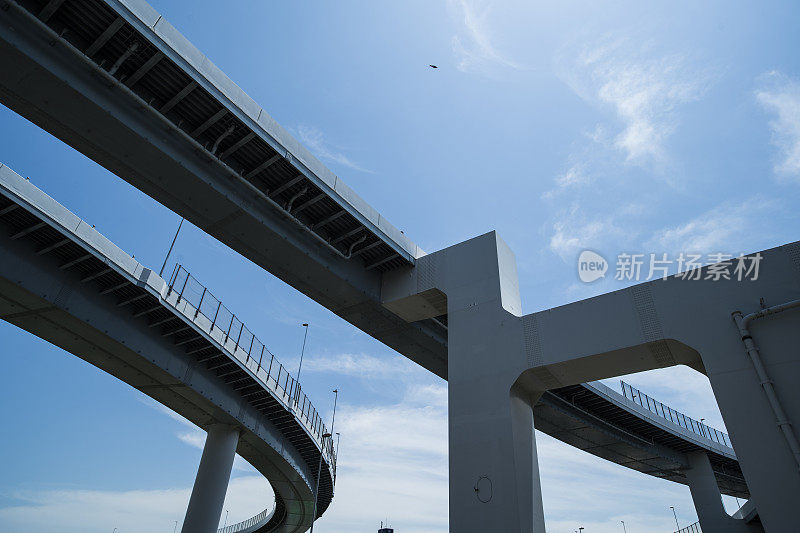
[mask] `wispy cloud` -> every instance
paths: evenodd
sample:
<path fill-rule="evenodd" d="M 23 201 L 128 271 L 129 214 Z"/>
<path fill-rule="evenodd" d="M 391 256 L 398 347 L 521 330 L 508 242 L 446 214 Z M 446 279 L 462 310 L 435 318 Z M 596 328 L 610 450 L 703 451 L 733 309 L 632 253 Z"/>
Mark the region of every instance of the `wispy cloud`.
<path fill-rule="evenodd" d="M 630 230 L 626 231 L 616 220 L 614 216 L 602 217 L 597 216 L 590 218 L 583 214 L 576 203 L 570 209 L 563 212 L 553 224 L 549 245 L 550 250 L 559 256 L 566 262 L 571 262 L 576 259 L 580 251 L 587 249 L 600 249 L 611 243 L 630 238 L 633 232 Z"/>
<path fill-rule="evenodd" d="M 594 176 L 587 172 L 586 165 L 582 162 L 571 164 L 565 172 L 555 178 L 554 183 L 556 187 L 542 194 L 542 199 L 551 200 L 570 190 L 581 188 L 594 182 L 595 180 Z"/>
<path fill-rule="evenodd" d="M 465 72 L 473 72 L 480 71 L 488 65 L 497 66 L 518 70 L 522 68 L 519 64 L 504 55 L 498 50 L 493 42 L 488 20 L 492 9 L 492 2 L 484 0 L 449 0 L 448 4 L 455 20 L 459 26 L 460 32 L 452 38 L 452 45 L 453 51 L 456 56 L 458 69 Z"/>
<path fill-rule="evenodd" d="M 712 78 L 706 73 L 690 67 L 686 58 L 678 54 L 665 55 L 647 54 L 647 47 L 644 52 L 623 40 L 600 44 L 582 51 L 575 60 L 566 60 L 566 65 L 562 66 L 563 78 L 578 95 L 590 102 L 611 108 L 622 125 L 622 130 L 613 135 L 610 143 L 624 154 L 628 162 L 643 165 L 663 164 L 667 160 L 666 141 L 675 131 L 679 121 L 678 107 L 701 98 Z"/>
<path fill-rule="evenodd" d="M 413 533 L 446 532 L 448 520 L 447 501 L 447 427 L 446 388 L 441 385 L 409 385 L 404 396 L 399 402 L 378 406 L 343 405 L 337 424 L 341 428 L 342 436 L 335 504 L 319 521 L 320 529 L 333 532 L 369 531 L 386 517 L 398 531 Z"/>
<path fill-rule="evenodd" d="M 191 487 L 154 490 L 116 491 L 96 490 L 34 490 L 18 491 L 10 495 L 17 503 L 0 508 L 0 531 L 24 531 L 30 533 L 45 533 L 53 531 L 56 523 L 58 531 L 65 533 L 108 533 L 114 526 L 124 532 L 172 531 L 174 521 L 178 520 L 179 531 L 188 503 Z M 239 522 L 257 514 L 273 502 L 273 493 L 266 480 L 258 476 L 246 476 L 231 479 L 224 506 L 229 511 L 228 524 Z"/>
<path fill-rule="evenodd" d="M 296 133 L 300 141 L 318 158 L 330 161 L 357 171 L 372 173 L 372 171 L 353 161 L 338 148 L 327 141 L 323 132 L 319 129 L 310 125 L 301 124 L 296 128 Z"/>
<path fill-rule="evenodd" d="M 375 356 L 366 354 L 340 354 L 336 355 L 316 357 L 308 360 L 306 368 L 311 372 L 332 373 L 363 378 L 393 378 L 399 375 L 407 375 L 417 370 L 410 366 L 407 361 L 396 355 Z"/>
<path fill-rule="evenodd" d="M 646 244 L 647 248 L 660 252 L 693 252 L 706 253 L 725 252 L 729 253 L 750 252 L 759 247 L 764 239 L 769 240 L 764 234 L 765 230 L 762 225 L 757 233 L 751 230 L 755 220 L 765 219 L 769 213 L 775 213 L 778 209 L 777 202 L 757 197 L 740 203 L 726 202 L 685 222 L 658 230 Z"/>
<path fill-rule="evenodd" d="M 669 155 L 668 142 L 680 123 L 680 107 L 701 97 L 711 82 L 711 75 L 690 66 L 687 58 L 676 54 L 658 54 L 649 46 L 635 45 L 624 39 L 614 41 L 604 40 L 590 47 L 562 52 L 557 59 L 561 77 L 579 97 L 609 115 L 583 134 L 583 139 L 567 158 L 564 171 L 553 180 L 553 186 L 541 195 L 557 209 L 553 221 L 545 231 L 550 234 L 549 249 L 569 263 L 583 249 L 601 250 L 609 247 L 615 252 L 639 242 L 648 213 L 642 206 L 661 199 L 650 197 L 654 191 L 642 188 L 642 180 L 656 178 L 670 189 L 678 188 L 673 172 L 675 164 Z"/>
<path fill-rule="evenodd" d="M 203 449 L 205 442 L 207 433 L 191 422 L 176 412 L 148 397 L 143 396 L 138 398 L 140 402 L 179 423 L 181 429 L 174 434 L 181 442 L 199 450 Z M 238 471 L 251 472 L 256 472 L 256 469 L 237 454 L 234 460 L 233 469 Z"/>
<path fill-rule="evenodd" d="M 682 365 L 666 369 L 660 369 L 622 376 L 602 381 L 619 393 L 619 380 L 621 379 L 658 400 L 667 403 L 672 407 L 697 420 L 705 418 L 707 423 L 718 429 L 725 429 L 710 382 L 706 376 L 695 370 Z"/>
<path fill-rule="evenodd" d="M 556 177 L 553 181 L 554 187 L 542 193 L 542 199 L 547 200 L 555 200 L 567 193 L 575 193 L 580 191 L 597 181 L 597 172 L 590 172 L 588 160 L 576 154 L 571 158 L 572 162 L 568 164 L 567 169 Z"/>
<path fill-rule="evenodd" d="M 764 76 L 763 86 L 755 94 L 757 101 L 768 111 L 774 114 L 774 118 L 769 123 L 772 133 L 772 142 L 780 150 L 780 156 L 774 167 L 775 172 L 780 176 L 800 181 L 800 81 L 786 76 L 778 72 L 770 72 Z"/>

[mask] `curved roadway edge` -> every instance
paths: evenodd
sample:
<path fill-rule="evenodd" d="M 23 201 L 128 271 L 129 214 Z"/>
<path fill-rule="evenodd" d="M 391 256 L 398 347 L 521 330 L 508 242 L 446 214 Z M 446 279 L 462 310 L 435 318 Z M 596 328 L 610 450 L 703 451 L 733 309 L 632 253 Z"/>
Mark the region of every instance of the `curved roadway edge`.
<path fill-rule="evenodd" d="M 599 382 L 593 382 L 550 390 L 544 394 L 534 408 L 536 428 L 564 442 L 594 455 L 649 475 L 686 485 L 688 481 L 684 472 L 689 466 L 686 454 L 700 450 L 708 453 L 721 493 L 745 499 L 749 498 L 749 492 L 733 449 L 690 431 L 648 410 Z"/>
<path fill-rule="evenodd" d="M 284 514 L 285 509 L 281 504 L 281 508 L 277 505 L 278 501 L 276 499 L 276 505 L 273 506 L 271 511 L 267 508 L 259 514 L 238 523 L 218 529 L 216 533 L 253 533 L 262 531 L 265 532 L 273 530 L 272 523 L 278 523 L 281 521 L 280 516 Z"/>
<path fill-rule="evenodd" d="M 302 532 L 310 526 L 313 503 L 312 489 L 321 447 L 319 440 L 288 405 L 288 397 L 274 386 L 262 386 L 260 403 L 246 399 L 229 381 L 220 376 L 219 369 L 226 369 L 226 374 L 259 381 L 247 366 L 194 322 L 170 303 L 166 283 L 61 205 L 5 166 L 0 167 L 0 223 L 5 234 L 0 237 L 4 260 L 0 262 L 0 317 L 70 352 L 136 388 L 204 429 L 213 423 L 237 425 L 242 431 L 237 452 L 269 480 L 276 494 L 277 511 L 263 531 Z M 332 500 L 333 466 L 325 454 L 318 515 L 322 514 Z M 203 362 L 196 354 L 216 363 Z M 166 320 L 166 327 L 153 325 Z"/>

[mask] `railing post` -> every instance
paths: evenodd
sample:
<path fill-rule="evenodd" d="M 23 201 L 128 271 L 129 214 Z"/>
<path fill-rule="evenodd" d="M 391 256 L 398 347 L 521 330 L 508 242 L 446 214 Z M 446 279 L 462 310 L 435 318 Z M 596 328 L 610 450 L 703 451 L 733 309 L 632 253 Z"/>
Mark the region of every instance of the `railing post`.
<path fill-rule="evenodd" d="M 221 307 L 221 301 L 218 301 L 218 306 L 213 319 L 212 322 L 211 329 L 213 332 L 213 327 L 215 326 L 216 320 L 218 316 L 219 311 Z"/>
<path fill-rule="evenodd" d="M 198 318 L 197 317 L 200 311 L 200 308 L 202 305 L 207 290 L 206 286 L 205 288 L 204 286 L 202 295 L 195 312 L 194 318 Z"/>
<path fill-rule="evenodd" d="M 238 344 L 241 338 L 241 333 L 242 335 L 244 325 L 243 322 L 240 321 L 241 324 L 240 331 L 239 333 L 235 344 L 234 353 L 239 346 L 239 344 Z"/>
<path fill-rule="evenodd" d="M 257 375 L 260 370 L 263 357 L 263 353 L 265 348 L 263 344 L 262 345 L 262 349 L 260 354 L 256 372 Z"/>
<path fill-rule="evenodd" d="M 226 343 L 229 338 L 230 330 L 231 330 L 233 322 L 236 316 L 231 313 L 231 320 L 225 336 L 225 341 Z"/>
<path fill-rule="evenodd" d="M 171 275 L 170 280 L 168 284 L 168 290 L 167 297 L 169 297 L 173 289 L 173 286 L 179 265 L 176 263 L 173 268 L 173 272 Z"/>
<path fill-rule="evenodd" d="M 182 295 L 188 282 L 189 276 L 189 274 L 187 270 L 186 273 L 186 277 L 184 283 L 180 292 L 176 303 L 180 303 L 181 299 L 182 299 Z"/>

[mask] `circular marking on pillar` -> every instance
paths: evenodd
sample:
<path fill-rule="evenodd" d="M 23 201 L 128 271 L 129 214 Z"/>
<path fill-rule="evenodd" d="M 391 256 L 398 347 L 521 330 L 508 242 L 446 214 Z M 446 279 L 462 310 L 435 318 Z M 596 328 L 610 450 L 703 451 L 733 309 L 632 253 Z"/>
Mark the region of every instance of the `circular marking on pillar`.
<path fill-rule="evenodd" d="M 483 503 L 488 503 L 492 498 L 492 483 L 489 477 L 485 476 L 480 476 L 477 481 L 474 487 L 474 490 L 479 501 Z"/>

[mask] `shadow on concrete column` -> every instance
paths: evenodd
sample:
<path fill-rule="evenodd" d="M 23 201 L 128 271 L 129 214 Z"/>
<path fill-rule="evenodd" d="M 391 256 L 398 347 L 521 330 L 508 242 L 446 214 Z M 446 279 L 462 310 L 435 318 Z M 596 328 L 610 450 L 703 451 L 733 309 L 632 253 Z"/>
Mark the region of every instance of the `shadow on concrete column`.
<path fill-rule="evenodd" d="M 213 533 L 217 531 L 231 472 L 239 437 L 239 429 L 232 426 L 218 424 L 208 427 L 208 433 L 181 533 Z"/>
<path fill-rule="evenodd" d="M 764 533 L 761 525 L 757 523 L 747 523 L 742 520 L 733 518 L 727 514 L 722 503 L 721 494 L 707 454 L 701 450 L 687 454 L 688 461 L 690 467 L 686 472 L 692 497 L 703 533 Z"/>

